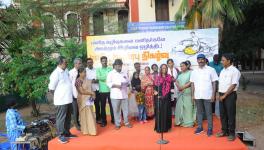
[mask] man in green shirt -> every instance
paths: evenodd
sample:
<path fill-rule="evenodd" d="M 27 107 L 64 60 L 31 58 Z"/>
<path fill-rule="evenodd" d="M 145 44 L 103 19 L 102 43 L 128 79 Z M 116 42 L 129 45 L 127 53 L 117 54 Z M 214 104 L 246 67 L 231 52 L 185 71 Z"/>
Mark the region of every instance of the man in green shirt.
<path fill-rule="evenodd" d="M 101 127 L 105 127 L 107 124 L 106 111 L 105 106 L 106 108 L 106 102 L 108 99 L 109 108 L 110 106 L 111 119 L 111 123 L 115 124 L 114 123 L 114 119 L 113 110 L 110 97 L 110 90 L 108 86 L 106 84 L 106 79 L 109 72 L 112 71 L 112 68 L 107 66 L 107 58 L 106 56 L 102 56 L 100 59 L 102 66 L 102 67 L 97 69 L 96 72 L 96 77 L 99 81 L 99 89 L 101 109 L 101 114 L 102 122 Z"/>
<path fill-rule="evenodd" d="M 219 78 L 220 73 L 223 69 L 223 66 L 219 59 L 219 55 L 217 54 L 216 53 L 213 57 L 213 62 L 212 60 L 209 64 L 210 67 L 214 68 Z M 212 102 L 212 113 L 215 113 L 219 118 L 220 116 L 219 105 L 219 101 L 214 101 L 216 102 Z M 218 92 L 218 86 L 219 82 L 217 80 L 216 82 L 216 92 Z"/>

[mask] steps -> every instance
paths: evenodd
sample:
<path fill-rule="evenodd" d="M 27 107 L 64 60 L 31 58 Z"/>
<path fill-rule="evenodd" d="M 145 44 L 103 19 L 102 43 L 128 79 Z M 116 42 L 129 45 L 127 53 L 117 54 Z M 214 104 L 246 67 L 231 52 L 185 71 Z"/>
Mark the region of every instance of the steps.
<path fill-rule="evenodd" d="M 237 131 L 236 133 L 239 139 L 245 144 L 250 147 L 256 147 L 256 138 L 253 137 L 249 132 L 245 131 Z"/>

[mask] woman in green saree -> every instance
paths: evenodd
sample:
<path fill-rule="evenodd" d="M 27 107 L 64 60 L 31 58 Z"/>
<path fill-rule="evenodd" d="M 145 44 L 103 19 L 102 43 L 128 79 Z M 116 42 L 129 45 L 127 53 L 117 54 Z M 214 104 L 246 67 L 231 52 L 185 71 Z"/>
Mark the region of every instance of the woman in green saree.
<path fill-rule="evenodd" d="M 194 123 L 196 119 L 194 103 L 191 98 L 191 87 L 190 78 L 191 72 L 192 71 L 188 70 L 188 65 L 186 62 L 182 62 L 180 65 L 181 69 L 181 72 L 178 77 L 176 83 L 177 88 L 178 86 L 179 93 L 177 102 L 175 110 L 175 126 L 192 127 L 194 126 Z"/>

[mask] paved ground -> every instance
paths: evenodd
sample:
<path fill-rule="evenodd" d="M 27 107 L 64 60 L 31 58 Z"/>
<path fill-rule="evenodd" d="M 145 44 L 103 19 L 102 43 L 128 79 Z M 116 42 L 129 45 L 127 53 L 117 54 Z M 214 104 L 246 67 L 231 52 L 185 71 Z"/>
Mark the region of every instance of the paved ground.
<path fill-rule="evenodd" d="M 246 91 L 240 91 L 237 106 L 238 104 L 237 117 L 237 123 L 238 129 L 243 131 L 246 130 L 256 138 L 256 142 L 257 144 L 255 148 L 249 148 L 252 150 L 264 150 L 264 97 L 264 72 L 244 72 L 242 73 L 249 81 L 249 83 Z"/>

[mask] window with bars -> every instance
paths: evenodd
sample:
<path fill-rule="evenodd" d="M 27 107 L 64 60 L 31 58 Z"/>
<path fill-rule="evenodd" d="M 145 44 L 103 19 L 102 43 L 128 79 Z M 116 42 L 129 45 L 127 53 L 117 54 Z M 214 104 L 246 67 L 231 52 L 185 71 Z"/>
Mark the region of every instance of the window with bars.
<path fill-rule="evenodd" d="M 127 29 L 128 15 L 128 11 L 126 10 L 120 10 L 118 13 L 118 28 L 120 33 L 127 33 Z"/>
<path fill-rule="evenodd" d="M 44 18 L 44 23 L 43 21 L 44 25 L 44 33 L 46 38 L 49 39 L 54 38 L 54 17 L 51 15 L 46 15 Z"/>
<path fill-rule="evenodd" d="M 93 14 L 93 23 L 94 35 L 100 35 L 104 34 L 104 23 L 103 12 L 97 12 Z"/>
<path fill-rule="evenodd" d="M 71 13 L 67 15 L 67 23 L 68 33 L 68 37 L 78 37 L 79 29 L 78 30 L 79 24 L 78 15 L 74 13 Z"/>

